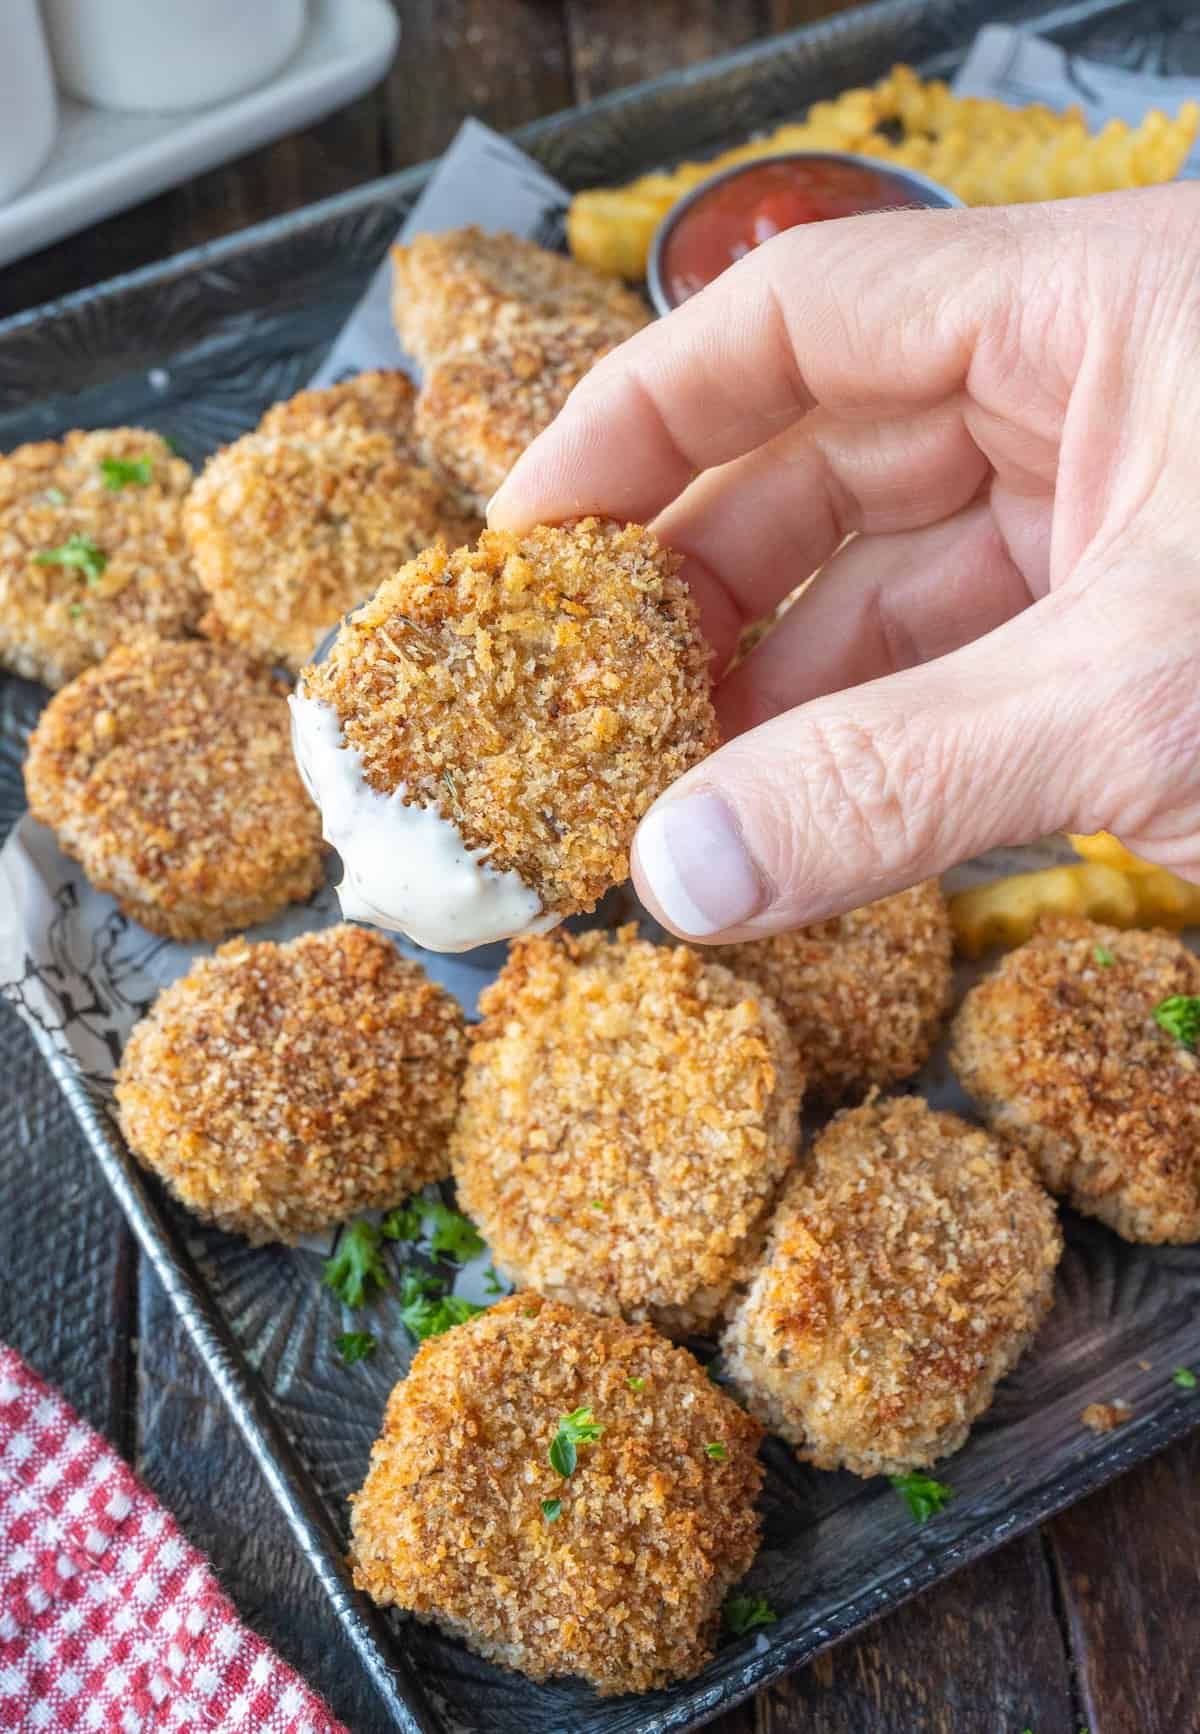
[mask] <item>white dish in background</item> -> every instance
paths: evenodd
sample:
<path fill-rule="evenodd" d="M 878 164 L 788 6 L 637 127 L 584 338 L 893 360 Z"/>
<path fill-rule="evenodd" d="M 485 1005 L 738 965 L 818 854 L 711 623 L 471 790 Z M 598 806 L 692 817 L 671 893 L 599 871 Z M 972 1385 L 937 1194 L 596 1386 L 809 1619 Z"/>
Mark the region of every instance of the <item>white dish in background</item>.
<path fill-rule="evenodd" d="M 25 190 L 0 208 L 0 266 L 341 107 L 379 81 L 392 60 L 400 28 L 389 0 L 310 0 L 310 18 L 298 49 L 274 79 L 231 100 L 188 113 L 138 113 L 99 109 L 61 97 L 58 138 L 41 172 Z M 10 311 L 0 293 L 0 314 Z"/>

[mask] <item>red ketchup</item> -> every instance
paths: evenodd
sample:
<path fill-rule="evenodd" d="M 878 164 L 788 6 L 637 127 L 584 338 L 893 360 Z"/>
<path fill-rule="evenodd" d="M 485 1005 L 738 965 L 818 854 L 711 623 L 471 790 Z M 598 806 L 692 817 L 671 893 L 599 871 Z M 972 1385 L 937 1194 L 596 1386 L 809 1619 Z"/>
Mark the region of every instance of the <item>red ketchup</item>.
<path fill-rule="evenodd" d="M 921 201 L 906 193 L 891 177 L 864 164 L 783 158 L 763 161 L 733 174 L 702 194 L 682 213 L 667 235 L 660 267 L 661 281 L 671 304 L 677 305 L 699 291 L 739 258 L 781 232 L 795 226 L 872 211 L 920 205 Z"/>

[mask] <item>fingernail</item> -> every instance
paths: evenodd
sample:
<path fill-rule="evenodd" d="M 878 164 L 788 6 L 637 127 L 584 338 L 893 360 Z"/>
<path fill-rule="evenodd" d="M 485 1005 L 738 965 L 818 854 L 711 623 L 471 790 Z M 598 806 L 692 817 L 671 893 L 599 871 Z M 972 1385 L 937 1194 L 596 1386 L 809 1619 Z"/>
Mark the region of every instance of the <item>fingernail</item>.
<path fill-rule="evenodd" d="M 719 795 L 700 791 L 656 806 L 641 824 L 636 843 L 639 865 L 654 897 L 670 924 L 681 932 L 700 939 L 742 924 L 762 908 L 767 898 L 761 877 L 742 839 L 731 809 Z"/>

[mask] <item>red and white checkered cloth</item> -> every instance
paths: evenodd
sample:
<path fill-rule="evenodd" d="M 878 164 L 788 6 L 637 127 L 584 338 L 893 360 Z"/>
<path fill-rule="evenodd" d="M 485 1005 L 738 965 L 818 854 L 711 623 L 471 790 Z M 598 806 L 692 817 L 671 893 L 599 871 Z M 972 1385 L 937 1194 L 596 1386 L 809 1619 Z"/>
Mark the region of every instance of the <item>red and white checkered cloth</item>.
<path fill-rule="evenodd" d="M 116 1734 L 347 1734 L 323 1704 L 262 1640 L 245 1627 L 219 1588 L 204 1557 L 186 1542 L 172 1519 L 105 1443 L 10 1349 L 0 1346 L 0 1728 L 7 1734 L 84 1730 Z"/>

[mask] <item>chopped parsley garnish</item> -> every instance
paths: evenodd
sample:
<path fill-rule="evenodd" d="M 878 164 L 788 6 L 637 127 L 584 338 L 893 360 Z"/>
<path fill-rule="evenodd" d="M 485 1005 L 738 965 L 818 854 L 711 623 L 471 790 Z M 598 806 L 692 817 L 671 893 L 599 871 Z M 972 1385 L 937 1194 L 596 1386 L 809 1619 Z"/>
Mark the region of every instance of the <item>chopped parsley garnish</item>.
<path fill-rule="evenodd" d="M 49 503 L 57 507 L 60 507 L 66 504 L 66 495 L 62 490 L 56 487 L 50 487 L 45 490 L 44 498 Z"/>
<path fill-rule="evenodd" d="M 953 1497 L 953 1489 L 917 1471 L 911 1474 L 890 1477 L 892 1487 L 904 1498 L 914 1519 L 921 1524 L 939 1513 Z"/>
<path fill-rule="evenodd" d="M 120 491 L 128 485 L 146 486 L 152 481 L 153 467 L 149 457 L 132 460 L 109 457 L 99 460 L 105 488 L 111 491 Z"/>
<path fill-rule="evenodd" d="M 742 1635 L 757 1627 L 764 1627 L 777 1622 L 777 1616 L 766 1598 L 761 1596 L 733 1595 L 726 1599 L 722 1611 L 723 1620 L 728 1630 L 735 1635 Z"/>
<path fill-rule="evenodd" d="M 638 1376 L 629 1376 L 626 1381 L 628 1387 L 636 1393 L 640 1393 L 645 1387 L 646 1381 L 644 1377 Z"/>
<path fill-rule="evenodd" d="M 710 1442 L 705 1445 L 705 1455 L 714 1462 L 725 1462 L 728 1458 L 728 1450 L 725 1444 L 721 1442 Z"/>
<path fill-rule="evenodd" d="M 68 612 L 69 617 L 74 619 L 80 617 L 83 613 L 83 606 L 79 602 L 69 605 Z"/>
<path fill-rule="evenodd" d="M 594 1421 L 592 1407 L 583 1405 L 560 1419 L 557 1431 L 551 1443 L 548 1454 L 551 1467 L 565 1479 L 573 1474 L 577 1464 L 577 1445 L 596 1442 L 605 1429 Z"/>
<path fill-rule="evenodd" d="M 1179 1367 L 1172 1374 L 1172 1381 L 1179 1389 L 1187 1391 L 1195 1391 L 1198 1383 L 1197 1376 L 1191 1369 L 1184 1367 Z"/>
<path fill-rule="evenodd" d="M 351 1365 L 371 1355 L 377 1346 L 377 1340 L 373 1333 L 364 1331 L 342 1333 L 335 1340 L 335 1346 L 346 1364 Z"/>
<path fill-rule="evenodd" d="M 493 1295 L 503 1295 L 507 1292 L 503 1283 L 493 1265 L 487 1271 L 484 1276 L 484 1289 L 486 1293 Z"/>
<path fill-rule="evenodd" d="M 433 1255 L 444 1257 L 462 1264 L 484 1251 L 484 1242 L 473 1224 L 462 1214 L 449 1208 L 438 1199 L 422 1203 L 422 1211 L 427 1227 L 431 1222 L 430 1248 Z"/>
<path fill-rule="evenodd" d="M 1200 1039 L 1200 996 L 1175 995 L 1165 999 L 1155 1006 L 1153 1015 L 1159 1026 L 1183 1045 L 1195 1050 Z"/>
<path fill-rule="evenodd" d="M 1115 962 L 1115 955 L 1108 946 L 1098 942 L 1093 949 L 1093 956 L 1096 963 L 1102 967 L 1111 967 Z"/>
<path fill-rule="evenodd" d="M 547 1523 L 553 1523 L 561 1516 L 562 1504 L 560 1499 L 542 1499 L 541 1504 L 542 1513 Z"/>
<path fill-rule="evenodd" d="M 408 1204 L 392 1208 L 383 1215 L 380 1225 L 383 1236 L 392 1241 L 414 1241 L 420 1238 L 423 1218 L 420 1201 L 410 1201 Z"/>
<path fill-rule="evenodd" d="M 332 1256 L 325 1261 L 323 1281 L 345 1305 L 355 1309 L 364 1305 L 372 1288 L 385 1289 L 389 1286 L 388 1270 L 379 1252 L 380 1230 L 368 1218 L 361 1218 L 345 1229 Z"/>
<path fill-rule="evenodd" d="M 84 573 L 89 583 L 97 582 L 106 568 L 107 557 L 91 538 L 79 532 L 74 532 L 58 547 L 39 551 L 33 555 L 33 563 L 46 566 L 53 565 L 78 568 Z"/>
<path fill-rule="evenodd" d="M 592 1200 L 590 1206 L 593 1211 L 601 1213 L 607 1213 L 609 1208 L 607 1204 L 600 1200 Z"/>
<path fill-rule="evenodd" d="M 480 1306 L 447 1292 L 445 1283 L 439 1277 L 408 1271 L 403 1278 L 400 1300 L 400 1317 L 405 1326 L 419 1342 L 445 1332 L 485 1310 Z"/>

